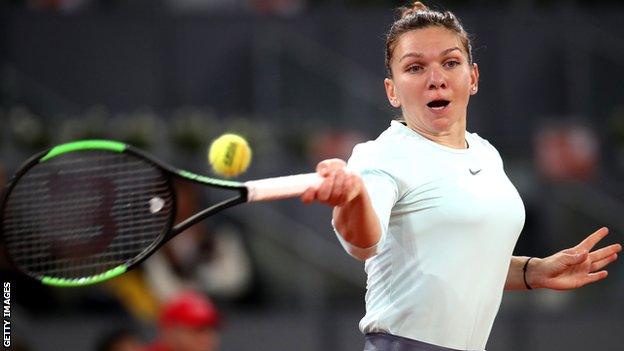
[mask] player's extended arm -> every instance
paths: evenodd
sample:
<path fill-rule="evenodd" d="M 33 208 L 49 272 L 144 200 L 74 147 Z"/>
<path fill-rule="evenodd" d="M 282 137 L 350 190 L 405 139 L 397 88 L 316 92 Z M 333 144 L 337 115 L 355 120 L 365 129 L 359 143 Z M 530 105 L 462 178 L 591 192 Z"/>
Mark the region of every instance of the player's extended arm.
<path fill-rule="evenodd" d="M 337 159 L 331 159 L 320 162 L 317 167 L 317 173 L 325 179 L 318 188 L 309 188 L 301 197 L 302 201 L 306 203 L 317 201 L 334 207 L 333 214 L 334 224 L 337 230 L 348 243 L 360 248 L 366 248 L 376 245 L 380 238 L 381 230 L 378 218 L 374 211 L 368 194 L 360 176 L 348 170 L 344 161 Z"/>
<path fill-rule="evenodd" d="M 546 258 L 532 258 L 526 269 L 526 282 L 532 288 L 546 288 L 556 290 L 565 290 L 574 289 L 606 278 L 608 274 L 603 268 L 617 259 L 618 254 L 622 249 L 621 244 L 615 244 L 591 251 L 594 246 L 608 234 L 608 228 L 601 228 L 590 235 L 580 243 L 574 247 L 563 250 Z M 526 289 L 523 269 L 528 257 L 520 257 L 514 256 L 511 260 L 505 286 L 505 290 L 522 290 Z"/>

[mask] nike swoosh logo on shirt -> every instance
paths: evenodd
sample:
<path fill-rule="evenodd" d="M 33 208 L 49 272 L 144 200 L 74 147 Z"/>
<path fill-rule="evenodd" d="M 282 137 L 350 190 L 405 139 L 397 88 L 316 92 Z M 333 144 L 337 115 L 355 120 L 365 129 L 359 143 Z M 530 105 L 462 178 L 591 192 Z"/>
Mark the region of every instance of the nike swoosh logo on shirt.
<path fill-rule="evenodd" d="M 482 169 L 479 169 L 474 171 L 471 169 L 469 169 L 469 170 L 472 175 L 476 175 L 481 172 Z"/>

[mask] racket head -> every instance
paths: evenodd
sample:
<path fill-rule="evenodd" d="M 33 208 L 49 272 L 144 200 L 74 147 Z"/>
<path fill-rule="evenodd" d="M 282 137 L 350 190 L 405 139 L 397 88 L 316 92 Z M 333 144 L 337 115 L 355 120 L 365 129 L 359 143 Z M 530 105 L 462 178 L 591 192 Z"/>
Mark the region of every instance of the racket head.
<path fill-rule="evenodd" d="M 0 205 L 0 232 L 8 259 L 19 271 L 48 285 L 67 287 L 90 285 L 118 276 L 143 260 L 167 240 L 172 227 L 176 211 L 176 204 L 171 172 L 137 149 L 119 142 L 100 140 L 88 140 L 59 145 L 32 157 L 15 174 L 3 193 Z"/>

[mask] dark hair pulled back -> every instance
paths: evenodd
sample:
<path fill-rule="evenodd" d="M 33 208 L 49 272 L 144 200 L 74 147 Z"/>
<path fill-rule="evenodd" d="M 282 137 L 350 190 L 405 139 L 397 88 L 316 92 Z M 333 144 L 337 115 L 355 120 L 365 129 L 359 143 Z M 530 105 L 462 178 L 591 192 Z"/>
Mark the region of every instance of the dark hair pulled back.
<path fill-rule="evenodd" d="M 458 36 L 468 56 L 468 61 L 471 65 L 473 61 L 471 41 L 468 34 L 464 29 L 459 19 L 451 11 L 443 11 L 431 10 L 421 2 L 417 1 L 410 7 L 400 7 L 401 17 L 394 22 L 387 34 L 386 38 L 385 61 L 388 77 L 392 77 L 390 65 L 397 42 L 401 35 L 412 30 L 420 29 L 435 26 L 439 26 L 455 32 Z"/>

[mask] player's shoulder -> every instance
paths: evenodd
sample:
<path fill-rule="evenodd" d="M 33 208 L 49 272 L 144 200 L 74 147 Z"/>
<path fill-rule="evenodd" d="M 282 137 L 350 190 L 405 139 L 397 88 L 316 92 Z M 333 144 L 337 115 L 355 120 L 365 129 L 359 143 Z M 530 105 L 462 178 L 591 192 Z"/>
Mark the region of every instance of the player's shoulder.
<path fill-rule="evenodd" d="M 490 151 L 493 151 L 498 152 L 494 145 L 492 145 L 488 139 L 481 137 L 478 133 L 470 132 L 466 132 L 466 134 L 469 144 L 482 147 Z"/>
<path fill-rule="evenodd" d="M 466 134 L 469 145 L 477 150 L 478 154 L 482 155 L 482 157 L 488 158 L 494 160 L 494 162 L 502 164 L 502 158 L 499 152 L 495 146 L 486 139 L 480 136 L 479 134 L 467 132 Z"/>
<path fill-rule="evenodd" d="M 349 166 L 355 169 L 370 168 L 380 168 L 384 163 L 384 159 L 383 155 L 388 152 L 384 145 L 379 143 L 377 140 L 370 140 L 365 142 L 359 143 L 354 146 L 351 156 L 348 162 Z"/>
<path fill-rule="evenodd" d="M 357 162 L 359 164 L 365 164 L 372 167 L 382 168 L 383 165 L 387 165 L 405 157 L 404 151 L 405 147 L 404 135 L 396 127 L 394 123 L 380 134 L 377 138 L 355 145 L 350 159 L 350 163 Z"/>

